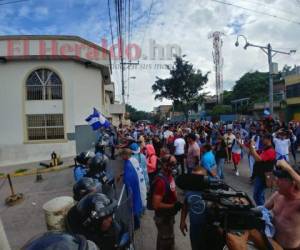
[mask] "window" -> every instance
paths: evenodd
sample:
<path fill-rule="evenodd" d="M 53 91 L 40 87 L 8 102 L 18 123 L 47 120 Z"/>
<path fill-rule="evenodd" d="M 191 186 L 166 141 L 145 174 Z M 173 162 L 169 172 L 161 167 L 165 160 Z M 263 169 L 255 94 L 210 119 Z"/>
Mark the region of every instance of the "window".
<path fill-rule="evenodd" d="M 45 140 L 64 139 L 64 129 L 63 114 L 36 114 L 32 115 L 27 115 L 27 122 L 28 140 L 33 141 L 41 140 Z"/>
<path fill-rule="evenodd" d="M 300 97 L 300 83 L 298 83 L 291 85 L 287 86 L 286 90 L 286 94 L 287 98 Z"/>
<path fill-rule="evenodd" d="M 29 100 L 61 100 L 62 98 L 62 83 L 58 75 L 52 71 L 48 69 L 40 69 L 33 71 L 29 76 L 26 81 L 26 99 Z"/>

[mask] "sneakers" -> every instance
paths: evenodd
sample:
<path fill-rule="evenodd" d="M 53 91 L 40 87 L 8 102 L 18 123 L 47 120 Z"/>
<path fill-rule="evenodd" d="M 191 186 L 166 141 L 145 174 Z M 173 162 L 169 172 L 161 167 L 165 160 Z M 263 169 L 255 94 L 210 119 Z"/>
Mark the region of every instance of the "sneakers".
<path fill-rule="evenodd" d="M 237 170 L 235 173 L 236 176 L 239 176 L 239 172 Z"/>

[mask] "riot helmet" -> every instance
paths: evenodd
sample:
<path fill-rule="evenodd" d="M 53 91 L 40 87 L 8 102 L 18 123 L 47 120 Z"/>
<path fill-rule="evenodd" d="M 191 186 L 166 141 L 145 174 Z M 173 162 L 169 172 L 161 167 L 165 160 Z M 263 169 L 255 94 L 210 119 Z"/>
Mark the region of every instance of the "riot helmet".
<path fill-rule="evenodd" d="M 95 156 L 90 160 L 88 165 L 90 169 L 90 171 L 95 172 L 100 171 L 104 171 L 106 168 L 107 161 L 107 157 L 103 154 L 99 153 Z"/>
<path fill-rule="evenodd" d="M 81 153 L 75 157 L 75 158 L 76 163 L 83 164 L 81 165 L 86 165 L 89 159 L 88 154 L 85 152 L 83 152 Z"/>
<path fill-rule="evenodd" d="M 82 177 L 78 182 L 74 184 L 73 189 L 73 196 L 74 200 L 78 201 L 82 199 L 85 195 L 89 194 L 89 193 L 97 191 L 98 192 L 102 192 L 102 185 L 97 180 L 90 178 L 86 177 Z"/>
<path fill-rule="evenodd" d="M 92 242 L 87 240 L 84 236 L 80 235 L 73 235 L 65 233 L 57 232 L 47 232 L 42 234 L 38 235 L 25 244 L 26 245 L 21 248 L 21 250 L 56 250 L 60 249 L 67 250 L 98 250 L 98 248 L 95 243 Z"/>
<path fill-rule="evenodd" d="M 95 226 L 99 225 L 102 221 L 104 219 L 109 216 L 110 216 L 114 213 L 117 206 L 117 204 L 116 200 L 108 198 L 105 194 L 99 193 L 92 193 L 87 195 L 82 199 L 80 201 L 76 206 L 76 209 L 78 213 L 81 218 L 82 225 L 85 227 Z"/>

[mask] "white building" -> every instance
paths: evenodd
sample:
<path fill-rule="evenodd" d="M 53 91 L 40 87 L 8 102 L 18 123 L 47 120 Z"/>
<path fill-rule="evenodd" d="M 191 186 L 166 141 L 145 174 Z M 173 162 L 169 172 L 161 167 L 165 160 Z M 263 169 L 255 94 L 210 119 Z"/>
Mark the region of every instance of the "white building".
<path fill-rule="evenodd" d="M 84 119 L 92 112 L 92 107 L 96 108 L 109 118 L 116 124 L 125 112 L 123 105 L 114 104 L 114 85 L 110 80 L 111 70 L 110 52 L 97 45 L 78 37 L 72 36 L 1 36 L 0 41 L 0 166 L 49 159 L 53 150 L 63 157 L 73 156 L 78 152 L 89 148 L 96 135 L 87 124 Z"/>

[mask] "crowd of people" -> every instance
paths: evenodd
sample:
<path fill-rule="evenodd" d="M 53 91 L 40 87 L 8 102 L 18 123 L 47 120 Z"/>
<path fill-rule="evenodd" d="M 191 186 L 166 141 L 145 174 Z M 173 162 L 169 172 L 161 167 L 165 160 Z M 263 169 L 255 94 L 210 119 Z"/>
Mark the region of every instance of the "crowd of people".
<path fill-rule="evenodd" d="M 224 167 L 231 169 L 239 179 L 241 165 L 241 160 L 245 158 L 250 171 L 242 171 L 249 173 L 249 183 L 253 185 L 253 200 L 257 206 L 264 206 L 272 211 L 274 215 L 273 221 L 275 230 L 273 237 L 284 249 L 300 249 L 300 209 L 299 169 L 291 166 L 296 166 L 297 156 L 297 150 L 300 140 L 300 124 L 296 122 L 285 123 L 278 121 L 274 121 L 270 116 L 258 121 L 241 121 L 229 123 L 203 121 L 185 122 L 160 126 L 140 124 L 131 127 L 119 128 L 119 140 L 123 143 L 118 147 L 139 148 L 138 153 L 146 158 L 146 168 L 144 167 L 144 177 L 148 174 L 147 189 L 152 194 L 150 202 L 152 203 L 155 214 L 154 220 L 158 230 L 157 239 L 157 249 L 174 249 L 174 216 L 181 210 L 181 230 L 185 235 L 187 227 L 185 219 L 189 213 L 190 219 L 190 236 L 193 250 L 202 249 L 207 249 L 205 240 L 201 236 L 201 228 L 205 223 L 205 216 L 198 215 L 189 210 L 191 199 L 193 192 L 185 191 L 183 204 L 177 200 L 174 176 L 185 174 L 198 174 L 206 176 L 211 179 L 225 180 Z M 269 187 L 274 188 L 278 189 L 269 200 L 265 201 L 265 189 Z M 281 203 L 280 207 L 276 206 L 277 202 Z M 274 197 L 279 201 L 274 203 Z"/>
<path fill-rule="evenodd" d="M 184 190 L 183 199 L 180 199 L 176 190 L 176 177 L 184 175 L 203 175 L 209 180 L 217 180 L 226 181 L 225 168 L 231 169 L 238 179 L 241 172 L 242 159 L 247 159 L 249 178 L 249 183 L 253 185 L 253 199 L 256 205 L 272 211 L 272 234 L 268 235 L 270 242 L 274 249 L 300 249 L 300 170 L 296 167 L 297 155 L 297 149 L 300 142 L 300 124 L 292 121 L 288 124 L 273 120 L 270 116 L 258 121 L 241 121 L 228 123 L 205 121 L 196 121 L 158 126 L 149 124 L 139 123 L 129 126 L 122 126 L 103 133 L 96 146 L 95 153 L 92 157 L 85 153 L 76 156 L 76 165 L 74 169 L 74 198 L 78 202 L 69 212 L 66 220 L 67 232 L 85 236 L 87 240 L 94 242 L 101 249 L 127 249 L 129 240 L 125 240 L 128 235 L 128 228 L 113 217 L 117 204 L 114 194 L 115 184 L 123 184 L 132 196 L 132 209 L 134 221 L 134 229 L 138 230 L 141 226 L 140 220 L 146 210 L 154 210 L 154 222 L 157 228 L 156 250 L 173 250 L 175 246 L 174 224 L 176 214 L 181 212 L 180 229 L 185 236 L 188 230 L 193 250 L 214 249 L 208 246 L 215 239 L 208 235 L 206 213 L 209 208 L 199 191 Z M 115 159 L 117 151 L 123 162 L 122 172 L 115 178 L 106 167 L 109 158 Z M 265 189 L 276 185 L 276 190 L 266 202 L 265 198 Z M 110 157 L 105 155 L 104 144 L 110 148 Z M 189 231 L 187 224 L 186 217 L 189 217 Z M 197 203 L 197 210 L 193 209 Z M 104 139 L 108 143 L 102 143 Z"/>

